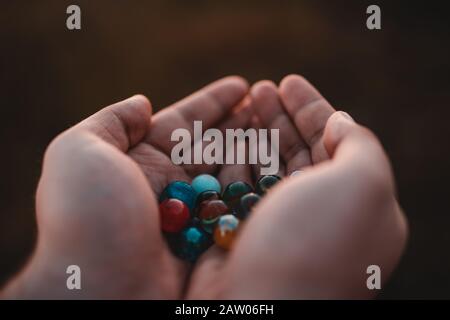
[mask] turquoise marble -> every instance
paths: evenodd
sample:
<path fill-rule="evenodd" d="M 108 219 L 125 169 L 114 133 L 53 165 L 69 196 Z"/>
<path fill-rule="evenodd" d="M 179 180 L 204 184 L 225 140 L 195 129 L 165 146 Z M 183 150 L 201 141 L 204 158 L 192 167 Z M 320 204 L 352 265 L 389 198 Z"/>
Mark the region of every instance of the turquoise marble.
<path fill-rule="evenodd" d="M 202 192 L 209 191 L 214 191 L 220 194 L 221 190 L 221 186 L 218 180 L 214 177 L 208 174 L 202 174 L 194 178 L 191 184 L 194 189 L 197 193 L 197 195 L 201 194 Z"/>
<path fill-rule="evenodd" d="M 178 245 L 175 251 L 175 254 L 182 259 L 191 262 L 195 262 L 200 255 L 212 244 L 211 238 L 203 231 L 199 227 L 195 226 L 190 226 L 181 232 Z"/>

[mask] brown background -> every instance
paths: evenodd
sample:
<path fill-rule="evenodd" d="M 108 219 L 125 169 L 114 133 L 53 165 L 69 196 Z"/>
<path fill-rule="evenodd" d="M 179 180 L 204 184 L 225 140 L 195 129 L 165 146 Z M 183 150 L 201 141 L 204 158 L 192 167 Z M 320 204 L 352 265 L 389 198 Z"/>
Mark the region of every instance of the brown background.
<path fill-rule="evenodd" d="M 367 2 L 362 1 L 246 1 L 167 0 L 163 1 L 1 1 L 0 8 L 0 108 L 2 115 L 0 129 L 2 175 L 0 181 L 0 282 L 5 281 L 21 265 L 32 250 L 36 232 L 34 216 L 34 190 L 39 176 L 42 156 L 46 146 L 55 135 L 104 106 L 136 93 L 144 93 L 151 99 L 155 108 L 160 109 L 213 80 L 225 75 L 239 74 L 253 82 L 267 77 L 277 82 L 287 73 L 300 73 L 309 78 L 336 107 L 348 111 L 354 118 L 373 129 L 381 138 L 393 162 L 401 201 L 411 223 L 411 239 L 403 261 L 381 297 L 386 298 L 450 298 L 450 217 L 447 203 L 450 156 L 448 139 L 450 135 L 448 120 L 449 113 L 450 29 L 444 8 L 430 1 L 416 6 L 410 1 L 377 2 L 382 7 L 382 31 L 368 31 L 365 26 Z M 74 2 L 82 8 L 82 30 L 74 32 L 65 28 L 66 7 Z"/>

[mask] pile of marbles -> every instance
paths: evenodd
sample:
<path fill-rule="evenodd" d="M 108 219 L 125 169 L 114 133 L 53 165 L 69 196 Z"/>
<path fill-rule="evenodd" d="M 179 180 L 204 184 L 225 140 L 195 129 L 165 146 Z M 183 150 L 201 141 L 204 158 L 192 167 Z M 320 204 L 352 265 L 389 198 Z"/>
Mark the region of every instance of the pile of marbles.
<path fill-rule="evenodd" d="M 241 224 L 249 215 L 254 206 L 268 190 L 279 181 L 280 177 L 273 175 L 261 176 L 257 182 L 254 189 L 248 183 L 241 181 L 232 182 L 222 192 L 220 183 L 214 176 L 203 174 L 194 178 L 191 184 L 183 181 L 174 181 L 167 185 L 160 196 L 159 201 L 161 228 L 173 253 L 182 259 L 193 262 L 207 249 L 214 243 L 225 250 L 230 249 Z"/>

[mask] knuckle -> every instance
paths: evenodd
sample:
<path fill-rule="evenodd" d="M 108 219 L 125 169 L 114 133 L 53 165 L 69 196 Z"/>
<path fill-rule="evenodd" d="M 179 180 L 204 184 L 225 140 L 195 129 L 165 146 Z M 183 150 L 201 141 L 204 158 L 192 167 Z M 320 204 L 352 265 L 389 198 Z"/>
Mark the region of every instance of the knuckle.
<path fill-rule="evenodd" d="M 299 82 L 307 82 L 307 79 L 301 75 L 297 74 L 289 74 L 284 77 L 283 82 L 292 82 L 290 81 Z"/>
<path fill-rule="evenodd" d="M 146 109 L 151 109 L 151 102 L 149 98 L 146 95 L 142 94 L 138 94 L 134 96 L 134 98 L 139 100 Z"/>
<path fill-rule="evenodd" d="M 79 131 L 72 129 L 70 129 L 63 132 L 58 135 L 50 142 L 45 151 L 44 156 L 44 163 L 49 160 L 55 158 L 59 159 L 63 157 L 72 157 L 80 154 L 84 147 L 88 145 L 90 140 L 92 140 L 89 134 Z"/>
<path fill-rule="evenodd" d="M 47 147 L 45 151 L 44 158 L 46 159 L 50 157 L 54 154 L 59 154 L 66 144 L 68 138 L 67 137 L 67 131 L 64 132 L 59 134 L 54 138 L 51 141 Z"/>

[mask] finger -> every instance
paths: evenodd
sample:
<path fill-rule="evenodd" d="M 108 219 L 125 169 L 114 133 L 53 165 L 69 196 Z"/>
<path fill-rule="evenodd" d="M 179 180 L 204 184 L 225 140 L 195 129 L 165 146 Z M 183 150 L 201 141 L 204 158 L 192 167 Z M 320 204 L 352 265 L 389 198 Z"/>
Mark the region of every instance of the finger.
<path fill-rule="evenodd" d="M 258 154 L 259 150 L 270 150 L 271 153 L 276 151 L 272 147 L 270 141 L 265 139 L 261 139 L 255 144 L 250 144 L 249 149 L 250 147 L 250 153 Z M 267 167 L 267 164 L 263 165 L 258 156 L 258 161 L 254 164 L 251 165 L 251 170 L 253 174 L 253 181 L 256 182 L 263 174 L 262 168 Z M 278 169 L 276 173 L 272 173 L 280 177 L 284 177 L 286 174 L 286 170 L 284 162 L 279 159 L 278 162 Z M 256 116 L 251 119 L 251 127 L 257 130 L 261 129 L 261 124 L 259 118 Z"/>
<path fill-rule="evenodd" d="M 206 251 L 199 259 L 196 263 L 195 268 L 191 276 L 186 296 L 189 299 L 211 299 L 218 298 L 221 293 L 221 290 L 224 286 L 226 279 L 223 275 L 224 269 L 226 265 L 227 251 L 224 250 L 215 245 L 214 245 Z"/>
<path fill-rule="evenodd" d="M 156 195 L 160 195 L 164 188 L 170 183 L 176 180 L 190 182 L 191 178 L 186 173 L 181 166 L 175 165 L 167 155 L 153 146 L 147 143 L 141 143 L 129 151 L 128 154 L 136 163 L 138 163 L 142 171 L 150 183 L 152 189 Z"/>
<path fill-rule="evenodd" d="M 231 76 L 219 80 L 205 87 L 197 92 L 157 113 L 153 118 L 150 131 L 147 137 L 148 142 L 156 146 L 161 150 L 170 155 L 173 146 L 178 143 L 175 141 L 170 141 L 172 132 L 176 129 L 187 129 L 193 138 L 194 121 L 202 121 L 203 131 L 217 123 L 227 115 L 233 107 L 237 105 L 245 96 L 248 90 L 248 83 L 243 79 L 236 76 Z"/>
<path fill-rule="evenodd" d="M 279 89 L 280 96 L 283 103 L 292 120 L 295 124 L 302 137 L 311 149 L 311 156 L 313 163 L 316 163 L 328 159 L 328 155 L 323 145 L 323 141 L 322 137 L 325 126 L 328 119 L 335 110 L 307 80 L 298 75 L 289 75 L 282 80 Z"/>
<path fill-rule="evenodd" d="M 245 99 L 236 107 L 235 107 L 225 120 L 217 128 L 221 133 L 224 139 L 220 147 L 218 158 L 225 160 L 224 157 L 225 154 L 223 149 L 225 146 L 226 130 L 229 129 L 248 128 L 250 119 L 252 114 L 251 101 L 250 99 Z M 194 164 L 193 158 L 194 158 L 193 152 L 200 149 L 203 155 L 206 148 L 217 141 L 204 143 L 203 140 L 199 140 L 193 143 L 195 144 L 191 150 L 191 164 L 184 164 L 183 167 L 186 172 L 192 177 L 200 174 L 207 173 L 212 174 L 216 172 L 219 167 L 218 163 L 206 164 L 204 158 L 201 164 Z"/>
<path fill-rule="evenodd" d="M 261 139 L 255 144 L 250 144 L 249 149 L 250 147 L 250 153 L 258 154 L 259 150 L 257 149 L 261 148 L 264 150 L 270 150 L 270 152 L 276 152 L 271 149 L 270 141 L 265 140 Z M 262 168 L 268 166 L 263 164 L 259 160 L 255 164 L 251 164 L 251 171 L 253 175 L 253 182 L 256 182 L 262 175 Z M 260 120 L 258 116 L 254 115 L 250 120 L 250 126 L 256 130 L 262 129 L 262 125 Z M 286 175 L 286 171 L 285 164 L 279 158 L 278 163 L 278 171 L 273 173 L 280 177 L 284 177 Z"/>
<path fill-rule="evenodd" d="M 218 177 L 219 181 L 224 189 L 229 183 L 237 181 L 242 181 L 247 183 L 253 185 L 252 181 L 251 168 L 248 162 L 249 151 L 247 142 L 243 140 L 239 140 L 235 143 L 226 146 L 226 153 L 234 152 L 233 164 L 224 164 L 221 168 Z M 242 161 L 238 161 L 238 158 L 241 157 L 243 152 L 245 152 L 245 158 L 243 164 Z M 233 147 L 234 151 L 231 150 Z"/>
<path fill-rule="evenodd" d="M 292 171 L 300 169 L 311 164 L 311 160 L 309 148 L 296 129 L 289 116 L 284 109 L 280 100 L 276 85 L 270 81 L 260 81 L 253 86 L 251 90 L 251 95 L 253 102 L 253 107 L 261 122 L 264 128 L 279 130 L 279 150 L 280 154 L 287 166 L 288 175 Z"/>
<path fill-rule="evenodd" d="M 270 150 L 270 152 L 277 152 L 271 148 L 270 142 L 265 139 L 261 139 L 255 144 L 250 144 L 249 149 L 250 147 L 250 153 L 258 154 L 259 149 L 266 150 Z M 268 165 L 263 165 L 260 160 L 258 156 L 258 160 L 255 164 L 251 164 L 251 171 L 253 175 L 253 181 L 255 182 L 261 177 L 262 173 L 262 168 Z M 251 128 L 258 130 L 262 128 L 262 125 L 258 116 L 254 115 L 250 120 Z M 281 159 L 278 159 L 278 171 L 274 173 L 280 177 L 284 177 L 286 174 L 285 165 Z"/>
<path fill-rule="evenodd" d="M 92 133 L 107 142 L 113 145 L 124 152 L 139 142 L 146 134 L 150 124 L 150 120 L 152 109 L 150 102 L 144 95 L 136 95 L 135 96 L 109 106 L 101 110 L 68 130 L 68 132 L 77 132 L 84 131 Z"/>
<path fill-rule="evenodd" d="M 333 165 L 337 166 L 344 171 L 349 173 L 348 176 L 364 180 L 369 184 L 375 186 L 380 185 L 382 190 L 386 190 L 391 195 L 394 189 L 392 174 L 390 164 L 384 151 L 376 136 L 367 129 L 355 123 L 353 119 L 346 113 L 340 111 L 333 114 L 327 122 L 324 134 L 324 145 L 328 153 L 333 158 Z"/>

